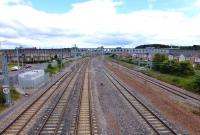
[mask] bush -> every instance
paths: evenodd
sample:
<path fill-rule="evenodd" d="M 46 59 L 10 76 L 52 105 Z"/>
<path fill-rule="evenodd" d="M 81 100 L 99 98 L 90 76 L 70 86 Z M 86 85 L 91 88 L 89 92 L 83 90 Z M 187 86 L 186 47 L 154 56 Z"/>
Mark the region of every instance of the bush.
<path fill-rule="evenodd" d="M 16 100 L 20 98 L 20 94 L 18 93 L 14 87 L 11 87 L 10 92 L 11 92 L 11 96 L 12 100 Z"/>
<path fill-rule="evenodd" d="M 196 70 L 200 70 L 200 64 L 196 64 L 195 67 Z"/>
<path fill-rule="evenodd" d="M 2 106 L 5 102 L 4 95 L 1 87 L 0 90 L 0 103 Z"/>
<path fill-rule="evenodd" d="M 175 75 L 184 76 L 194 75 L 194 70 L 191 63 L 189 61 L 179 62 L 178 62 L 174 60 L 165 60 L 165 62 L 164 60 L 160 66 L 160 72 L 163 73 L 167 73 Z"/>
<path fill-rule="evenodd" d="M 52 64 L 48 64 L 47 69 L 52 69 L 52 67 L 53 69 Z"/>
<path fill-rule="evenodd" d="M 194 88 L 199 92 L 200 92 L 200 75 L 196 75 L 193 83 L 194 84 Z"/>
<path fill-rule="evenodd" d="M 170 61 L 167 60 L 163 61 L 161 65 L 159 67 L 159 71 L 162 73 L 170 73 L 169 68 L 170 70 L 169 66 L 169 62 Z"/>
<path fill-rule="evenodd" d="M 117 55 L 115 54 L 110 54 L 112 55 L 108 56 L 112 58 L 115 59 Z"/>
<path fill-rule="evenodd" d="M 161 66 L 164 61 L 168 60 L 167 56 L 165 54 L 161 54 L 157 53 L 159 54 L 155 54 L 153 58 L 153 69 L 157 71 L 160 71 Z"/>
<path fill-rule="evenodd" d="M 192 66 L 192 63 L 188 61 L 184 61 L 179 63 L 178 72 L 179 75 L 187 75 L 185 76 L 190 75 L 194 75 L 195 71 L 194 73 L 194 70 Z"/>

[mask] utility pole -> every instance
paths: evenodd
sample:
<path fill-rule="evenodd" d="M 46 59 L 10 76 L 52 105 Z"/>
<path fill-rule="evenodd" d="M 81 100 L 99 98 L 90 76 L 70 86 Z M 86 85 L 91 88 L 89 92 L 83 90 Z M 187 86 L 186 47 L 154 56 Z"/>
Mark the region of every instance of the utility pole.
<path fill-rule="evenodd" d="M 77 55 L 76 57 L 77 53 L 77 48 L 75 43 L 74 47 L 75 46 L 74 54 L 75 64 L 75 70 L 76 68 L 77 64 L 76 66 L 77 62 L 76 64 Z"/>
<path fill-rule="evenodd" d="M 2 67 L 3 79 L 3 91 L 5 99 L 6 100 L 5 105 L 10 106 L 12 103 L 10 92 L 9 79 L 8 71 L 7 60 L 7 55 L 2 51 L 1 53 L 0 51 L 0 56 L 2 60 L 1 59 L 2 63 Z M 0 41 L 0 49 L 2 44 L 2 43 L 7 41 Z"/>
<path fill-rule="evenodd" d="M 18 49 L 20 48 L 16 47 L 17 53 L 17 59 L 18 71 L 19 69 L 19 53 Z"/>
<path fill-rule="evenodd" d="M 9 79 L 8 72 L 7 59 L 7 55 L 4 53 L 2 53 L 2 70 L 4 78 L 3 79 L 3 92 L 5 97 L 6 103 L 4 103 L 8 106 L 10 106 L 12 104 L 10 92 Z"/>

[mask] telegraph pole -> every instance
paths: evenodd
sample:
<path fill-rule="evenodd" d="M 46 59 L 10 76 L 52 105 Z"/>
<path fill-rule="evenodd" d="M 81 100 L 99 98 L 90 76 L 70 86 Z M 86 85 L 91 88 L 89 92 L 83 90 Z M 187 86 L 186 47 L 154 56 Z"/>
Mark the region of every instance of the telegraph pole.
<path fill-rule="evenodd" d="M 75 43 L 74 57 L 75 61 L 75 68 L 76 70 L 76 66 L 77 62 L 76 64 L 77 55 L 76 57 L 77 53 L 77 48 Z"/>
<path fill-rule="evenodd" d="M 17 53 L 17 59 L 18 69 L 19 71 L 19 54 L 18 47 L 16 47 Z"/>
<path fill-rule="evenodd" d="M 4 52 L 2 55 L 2 70 L 4 78 L 3 79 L 3 91 L 5 98 L 6 102 L 5 105 L 10 106 L 12 104 L 10 92 L 9 80 L 8 71 L 7 60 L 7 56 Z"/>
<path fill-rule="evenodd" d="M 2 60 L 2 66 L 3 80 L 3 91 L 5 99 L 6 100 L 5 105 L 10 106 L 12 103 L 10 92 L 9 79 L 8 72 L 7 59 L 7 55 L 2 51 L 0 54 L 0 55 L 2 59 L 1 62 Z M 5 41 L 0 41 L 0 48 L 2 44 L 2 42 L 7 42 Z"/>

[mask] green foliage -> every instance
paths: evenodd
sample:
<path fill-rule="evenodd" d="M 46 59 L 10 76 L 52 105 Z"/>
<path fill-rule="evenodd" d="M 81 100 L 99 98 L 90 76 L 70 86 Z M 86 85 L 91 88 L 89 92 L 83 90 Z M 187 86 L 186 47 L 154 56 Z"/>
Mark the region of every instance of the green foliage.
<path fill-rule="evenodd" d="M 177 74 L 178 69 L 179 65 L 179 63 L 175 60 L 167 60 L 163 61 L 160 67 L 160 72 L 162 73 Z"/>
<path fill-rule="evenodd" d="M 180 69 L 184 69 L 183 67 L 188 67 L 189 64 L 189 69 L 189 70 L 193 70 L 190 68 L 192 67 L 191 63 L 185 65 L 185 63 L 189 63 L 188 62 L 184 62 L 181 64 L 175 60 L 170 61 L 168 60 L 164 60 L 161 67 L 162 72 L 160 71 L 158 72 L 153 70 L 149 70 L 141 71 L 144 73 L 150 76 L 171 84 L 175 85 L 181 88 L 187 89 L 187 90 L 195 92 L 198 90 L 199 93 L 200 91 L 200 86 L 199 88 L 200 82 L 200 76 L 191 75 L 185 76 L 179 76 L 183 74 L 182 73 L 180 74 Z M 131 64 L 121 60 L 121 57 L 120 60 L 117 60 L 117 63 L 122 65 L 131 69 L 136 67 L 136 65 Z M 110 57 L 106 57 L 106 59 L 111 61 L 113 59 Z M 200 71 L 199 73 L 200 74 Z"/>
<path fill-rule="evenodd" d="M 194 88 L 199 92 L 200 92 L 200 75 L 198 75 L 200 74 L 196 75 L 193 83 L 194 84 Z"/>
<path fill-rule="evenodd" d="M 47 69 L 52 69 L 53 67 L 51 63 L 49 65 L 48 63 Z"/>
<path fill-rule="evenodd" d="M 6 107 L 4 104 L 5 104 L 5 101 L 4 94 L 1 86 L 0 88 L 0 111 L 4 110 Z M 20 94 L 18 93 L 14 87 L 11 87 L 10 91 L 11 93 L 11 97 L 13 101 L 14 101 L 20 98 Z"/>
<path fill-rule="evenodd" d="M 11 87 L 10 92 L 11 92 L 11 96 L 12 100 L 16 100 L 20 98 L 20 94 L 18 93 L 14 87 Z"/>
<path fill-rule="evenodd" d="M 167 56 L 165 54 L 161 54 L 157 53 L 158 54 L 155 54 L 153 58 L 153 64 L 154 62 L 153 67 L 153 69 L 157 71 L 160 71 L 161 66 L 162 62 L 165 62 L 163 61 L 168 60 Z"/>
<path fill-rule="evenodd" d="M 57 65 L 56 66 L 52 66 L 52 65 L 50 62 L 48 65 L 46 70 L 45 68 L 45 71 L 47 74 L 48 72 L 51 77 L 52 75 L 57 73 L 57 71 L 58 73 L 60 69 L 61 71 L 62 65 L 64 66 L 61 59 L 58 58 L 57 61 Z"/>
<path fill-rule="evenodd" d="M 53 76 L 51 75 L 56 74 L 58 69 L 56 68 L 58 67 L 53 67 L 51 63 L 49 65 L 48 63 L 47 70 L 46 68 L 45 72 L 49 73 L 50 76 Z"/>
<path fill-rule="evenodd" d="M 59 59 L 58 58 L 57 54 L 55 54 L 54 57 L 55 60 Z"/>
<path fill-rule="evenodd" d="M 133 64 L 132 58 L 120 58 L 121 61 L 128 63 Z"/>
<path fill-rule="evenodd" d="M 191 63 L 189 61 L 179 62 L 175 61 L 177 60 L 166 60 L 163 62 L 162 63 L 160 67 L 160 70 L 157 71 L 160 71 L 161 73 L 165 73 L 181 76 L 185 76 L 194 75 L 194 70 Z"/>
<path fill-rule="evenodd" d="M 155 54 L 153 58 L 153 62 L 162 62 L 168 59 L 166 55 L 165 54 L 161 54 L 157 53 L 158 54 Z"/>
<path fill-rule="evenodd" d="M 3 91 L 2 87 L 0 87 L 0 106 L 4 104 L 5 102 Z"/>
<path fill-rule="evenodd" d="M 179 48 L 182 50 L 200 50 L 200 45 L 195 45 L 191 46 L 180 46 Z"/>
<path fill-rule="evenodd" d="M 60 65 L 62 64 L 62 60 L 61 59 L 57 59 L 57 64 Z"/>
<path fill-rule="evenodd" d="M 175 60 L 168 60 L 167 56 L 164 54 L 155 54 L 154 58 L 153 59 L 153 69 L 156 71 L 160 71 L 162 73 L 166 73 L 175 75 L 184 76 L 192 75 L 194 74 L 194 70 L 191 62 L 187 61 L 179 62 Z"/>
<path fill-rule="evenodd" d="M 195 70 L 200 70 L 200 64 L 196 64 L 198 65 L 195 65 Z"/>
<path fill-rule="evenodd" d="M 179 63 L 178 72 L 179 75 L 194 75 L 194 70 L 192 66 L 192 63 L 188 61 L 184 61 Z"/>
<path fill-rule="evenodd" d="M 112 54 L 108 57 L 114 58 L 113 59 L 117 57 L 117 55 L 116 54 Z"/>

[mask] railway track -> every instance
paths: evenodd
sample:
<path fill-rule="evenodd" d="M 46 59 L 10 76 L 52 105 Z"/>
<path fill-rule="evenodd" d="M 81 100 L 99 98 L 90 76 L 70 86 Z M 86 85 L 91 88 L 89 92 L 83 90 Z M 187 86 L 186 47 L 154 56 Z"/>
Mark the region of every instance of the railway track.
<path fill-rule="evenodd" d="M 54 82 L 42 93 L 31 102 L 16 118 L 3 129 L 0 133 L 1 134 L 9 135 L 10 134 L 26 134 L 26 132 L 24 131 L 28 130 L 25 128 L 28 123 L 32 120 L 32 118 L 36 116 L 39 111 L 45 104 L 46 103 L 60 92 L 65 86 L 73 76 L 75 72 L 75 71 L 72 72 L 63 74 L 63 75 Z"/>
<path fill-rule="evenodd" d="M 85 74 L 83 89 L 81 95 L 80 104 L 79 115 L 77 121 L 77 125 L 76 134 L 81 135 L 79 134 L 90 135 L 92 134 L 91 119 L 90 101 L 89 86 L 89 78 L 88 67 Z"/>
<path fill-rule="evenodd" d="M 150 109 L 137 97 L 131 93 L 129 89 L 112 73 L 109 71 L 105 69 L 104 72 L 106 76 L 110 81 L 116 88 L 120 93 L 128 102 L 138 113 L 149 126 L 156 134 L 163 135 L 172 135 L 181 134 L 176 132 L 178 132 L 179 131 L 175 131 L 160 118 Z"/>
<path fill-rule="evenodd" d="M 79 101 L 77 108 L 76 113 L 74 116 L 74 119 L 72 123 L 73 123 L 70 129 L 70 134 L 85 135 L 98 135 L 98 133 L 96 121 L 96 116 L 95 116 L 93 100 L 92 96 L 92 92 L 90 89 L 90 83 L 89 68 L 87 67 L 86 71 L 84 76 L 83 87 L 82 91 L 80 92 Z"/>
<path fill-rule="evenodd" d="M 198 105 L 199 107 L 200 105 L 200 98 L 198 96 L 191 93 L 189 93 L 186 91 L 182 90 L 179 88 L 174 88 L 165 84 L 164 83 L 160 81 L 150 77 L 139 72 L 134 70 L 131 70 L 118 64 L 116 65 L 118 66 L 125 71 L 130 74 L 139 78 L 143 79 L 145 81 L 155 85 L 170 93 L 174 95 L 182 98 L 182 99 L 190 101 Z"/>
<path fill-rule="evenodd" d="M 86 66 L 82 66 L 79 70 L 70 80 L 70 81 L 60 93 L 58 97 L 57 95 L 56 102 L 54 99 L 54 103 L 48 108 L 47 109 L 46 113 L 43 116 L 41 120 L 37 125 L 31 134 L 37 135 L 56 134 L 61 134 L 62 132 L 63 123 L 62 122 L 64 115 L 66 109 L 68 105 L 68 102 L 71 97 L 72 92 L 74 91 L 77 86 L 79 81 L 78 80 L 81 75 L 81 73 L 84 73 L 85 67 Z"/>

